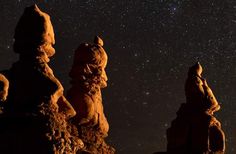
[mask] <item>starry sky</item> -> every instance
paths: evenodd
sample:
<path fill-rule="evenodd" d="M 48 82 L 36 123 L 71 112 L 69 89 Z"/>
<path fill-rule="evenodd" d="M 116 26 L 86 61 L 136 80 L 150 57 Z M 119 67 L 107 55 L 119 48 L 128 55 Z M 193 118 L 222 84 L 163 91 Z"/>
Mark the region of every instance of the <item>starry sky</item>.
<path fill-rule="evenodd" d="M 17 60 L 18 56 L 12 50 L 14 29 L 25 7 L 36 3 L 40 8 L 51 16 L 56 36 L 56 54 L 51 60 L 50 65 L 53 69 L 55 76 L 59 78 L 67 91 L 70 86 L 68 74 L 72 64 L 74 51 L 81 42 L 92 42 L 95 35 L 101 36 L 105 43 L 105 48 L 109 57 L 108 65 L 106 70 L 109 78 L 108 87 L 103 90 L 103 96 L 105 112 L 110 124 L 110 131 L 107 141 L 116 148 L 117 152 L 121 154 L 150 154 L 156 151 L 166 151 L 166 139 L 165 132 L 175 117 L 180 104 L 185 102 L 184 89 L 184 84 L 189 66 L 200 60 L 204 68 L 204 75 L 221 105 L 222 109 L 215 115 L 221 122 L 227 138 L 227 153 L 236 154 L 236 103 L 236 28 L 236 2 L 232 0 L 137 0 L 53 0 L 0 0 L 0 70 L 7 69 Z"/>

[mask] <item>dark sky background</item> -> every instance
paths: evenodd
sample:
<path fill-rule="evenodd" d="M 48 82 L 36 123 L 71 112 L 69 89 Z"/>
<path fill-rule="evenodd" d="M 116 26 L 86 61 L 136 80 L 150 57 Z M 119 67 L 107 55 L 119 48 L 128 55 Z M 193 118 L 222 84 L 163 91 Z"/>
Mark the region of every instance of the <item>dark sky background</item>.
<path fill-rule="evenodd" d="M 166 147 L 166 139 L 165 132 L 174 118 L 181 103 L 185 103 L 184 84 L 189 66 L 199 60 L 205 69 L 204 75 L 220 103 L 222 108 L 216 115 L 221 122 L 227 138 L 227 154 L 236 154 L 236 89 L 236 1 L 230 0 L 131 0 L 43 0 L 39 1 L 27 0 L 0 0 L 0 69 L 7 69 L 18 59 L 12 48 L 14 29 L 25 7 L 37 3 L 40 8 L 51 16 L 56 36 L 56 55 L 52 58 L 50 65 L 66 89 L 70 88 L 68 73 L 72 64 L 74 51 L 80 43 L 93 41 L 94 35 L 100 35 L 104 40 L 109 59 L 107 73 L 109 78 L 108 87 L 103 90 L 104 106 L 106 115 L 110 124 L 110 133 L 107 141 L 114 146 L 119 154 L 150 154 L 156 151 L 164 151 Z"/>

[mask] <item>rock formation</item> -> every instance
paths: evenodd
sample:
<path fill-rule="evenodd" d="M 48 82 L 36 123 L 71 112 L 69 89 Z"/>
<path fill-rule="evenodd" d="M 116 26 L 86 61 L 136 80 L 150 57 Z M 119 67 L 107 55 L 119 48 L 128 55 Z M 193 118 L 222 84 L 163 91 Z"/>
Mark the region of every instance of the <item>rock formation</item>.
<path fill-rule="evenodd" d="M 208 85 L 205 79 L 201 76 L 202 72 L 202 66 L 198 63 L 189 68 L 188 77 L 185 84 L 186 103 L 182 104 L 177 114 L 177 118 L 172 122 L 171 127 L 167 131 L 167 139 L 168 143 L 167 148 L 167 153 L 170 154 L 224 154 L 225 148 L 225 139 L 224 132 L 222 131 L 220 122 L 213 116 L 214 112 L 219 111 L 220 107 L 212 91 Z"/>
<path fill-rule="evenodd" d="M 0 74 L 0 101 L 3 102 L 7 99 L 9 86 L 9 82 L 6 77 L 2 74 Z"/>
<path fill-rule="evenodd" d="M 113 148 L 107 145 L 104 140 L 108 135 L 109 125 L 106 118 L 104 114 L 102 101 L 101 88 L 105 88 L 107 85 L 107 78 L 105 70 L 107 63 L 107 55 L 103 47 L 103 41 L 99 37 L 95 37 L 94 44 L 89 44 L 85 43 L 81 44 L 75 52 L 74 61 L 70 74 L 72 87 L 68 92 L 67 97 L 78 114 L 73 118 L 73 122 L 77 127 L 79 132 L 80 138 L 84 141 L 85 147 L 82 153 L 97 154 L 111 154 L 115 152 Z"/>
<path fill-rule="evenodd" d="M 49 15 L 39 10 L 39 8 L 35 5 L 30 7 L 26 8 L 15 29 L 14 41 L 14 51 L 19 54 L 19 60 L 8 70 L 1 72 L 0 81 L 2 84 L 0 96 L 2 112 L 0 116 L 0 121 L 1 125 L 0 130 L 0 154 L 11 154 L 15 153 L 24 154 L 74 154 L 83 147 L 83 143 L 78 137 L 77 131 L 66 121 L 77 113 L 63 95 L 63 87 L 59 81 L 54 75 L 52 69 L 48 66 L 49 58 L 55 54 L 55 50 L 53 46 L 55 42 L 53 29 Z"/>

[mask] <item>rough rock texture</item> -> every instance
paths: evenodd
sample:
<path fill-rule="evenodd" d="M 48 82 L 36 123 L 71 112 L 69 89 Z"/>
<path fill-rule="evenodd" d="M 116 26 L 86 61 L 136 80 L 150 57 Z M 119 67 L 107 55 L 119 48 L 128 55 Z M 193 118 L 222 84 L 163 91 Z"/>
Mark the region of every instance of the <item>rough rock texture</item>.
<path fill-rule="evenodd" d="M 70 74 L 72 87 L 68 92 L 67 97 L 78 114 L 73 118 L 73 122 L 77 127 L 79 131 L 79 134 L 85 145 L 84 151 L 81 153 L 100 154 L 111 154 L 115 152 L 113 148 L 105 143 L 104 138 L 108 136 L 109 125 L 106 118 L 104 114 L 102 100 L 101 92 L 101 88 L 105 88 L 107 85 L 107 78 L 106 74 L 105 69 L 107 62 L 107 55 L 103 47 L 103 41 L 99 37 L 95 37 L 94 44 L 86 44 L 88 43 L 81 44 L 75 52 L 74 61 Z"/>
<path fill-rule="evenodd" d="M 83 143 L 78 137 L 77 132 L 72 125 L 67 122 L 68 119 L 75 116 L 76 112 L 63 95 L 63 87 L 59 81 L 54 75 L 52 69 L 48 66 L 49 58 L 55 54 L 53 46 L 55 42 L 53 29 L 49 15 L 39 10 L 39 8 L 35 5 L 25 9 L 24 13 L 20 19 L 15 30 L 14 41 L 14 51 L 19 54 L 20 59 L 7 71 L 2 71 L 0 77 L 0 82 L 4 84 L 1 88 L 1 100 L 2 113 L 0 116 L 0 121 L 1 125 L 0 130 L 0 154 L 13 154 L 17 153 L 22 154 L 74 154 L 83 147 Z M 5 95 L 8 92 L 7 100 Z M 8 87 L 8 80 L 9 82 L 9 90 Z"/>
<path fill-rule="evenodd" d="M 208 85 L 205 79 L 201 77 L 202 69 L 201 65 L 198 63 L 189 68 L 188 77 L 185 86 L 185 90 L 186 98 L 187 102 L 181 105 L 180 109 L 177 113 L 177 118 L 172 122 L 171 126 L 167 131 L 167 139 L 168 143 L 167 148 L 167 153 L 170 154 L 224 154 L 225 148 L 225 139 L 224 132 L 222 131 L 220 122 L 212 114 L 220 109 L 220 107 L 212 91 Z"/>

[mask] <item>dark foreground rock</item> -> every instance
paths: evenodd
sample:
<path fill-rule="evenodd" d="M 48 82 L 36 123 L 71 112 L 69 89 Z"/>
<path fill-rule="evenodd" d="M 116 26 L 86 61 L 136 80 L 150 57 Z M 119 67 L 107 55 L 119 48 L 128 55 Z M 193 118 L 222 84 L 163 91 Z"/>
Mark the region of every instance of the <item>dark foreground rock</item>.
<path fill-rule="evenodd" d="M 79 139 L 77 130 L 70 123 L 66 122 L 77 113 L 66 99 L 63 94 L 64 89 L 60 82 L 54 75 L 52 70 L 49 66 L 48 63 L 50 59 L 55 53 L 53 46 L 55 42 L 53 29 L 49 15 L 39 10 L 39 8 L 35 5 L 25 9 L 24 13 L 20 19 L 15 30 L 14 41 L 14 51 L 19 54 L 19 60 L 8 70 L 1 72 L 0 80 L 1 86 L 1 110 L 0 121 L 1 125 L 0 130 L 0 154 L 57 154 L 75 154 L 78 150 L 83 148 L 83 142 Z"/>

